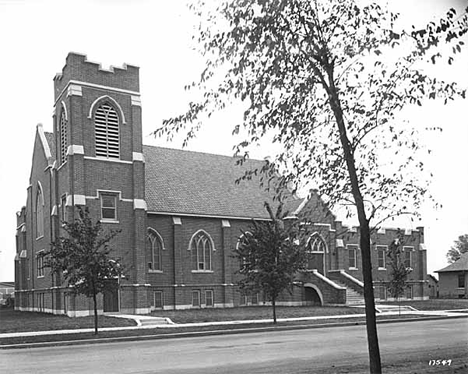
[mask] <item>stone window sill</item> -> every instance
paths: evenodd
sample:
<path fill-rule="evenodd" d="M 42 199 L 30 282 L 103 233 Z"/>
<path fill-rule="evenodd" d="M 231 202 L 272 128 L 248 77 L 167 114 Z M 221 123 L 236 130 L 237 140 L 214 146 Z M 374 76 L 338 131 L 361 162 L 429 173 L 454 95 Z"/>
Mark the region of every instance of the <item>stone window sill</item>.
<path fill-rule="evenodd" d="M 195 273 L 214 273 L 214 271 L 212 270 L 193 270 L 190 272 Z"/>

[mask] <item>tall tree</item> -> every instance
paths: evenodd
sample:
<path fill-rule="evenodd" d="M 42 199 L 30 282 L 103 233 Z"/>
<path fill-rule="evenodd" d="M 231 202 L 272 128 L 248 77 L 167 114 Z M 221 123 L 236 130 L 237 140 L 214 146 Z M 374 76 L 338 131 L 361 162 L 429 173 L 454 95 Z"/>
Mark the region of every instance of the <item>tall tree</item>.
<path fill-rule="evenodd" d="M 292 219 L 285 221 L 286 216 L 282 211 L 281 203 L 275 214 L 266 202 L 265 206 L 270 216 L 271 221 L 253 221 L 248 231 L 244 231 L 234 252 L 241 266 L 238 273 L 243 277 L 239 280 L 240 289 L 247 294 L 262 292 L 269 302 L 271 300 L 273 311 L 273 322 L 277 324 L 276 309 L 276 302 L 280 293 L 286 290 L 292 292 L 294 278 L 299 270 L 304 270 L 306 266 L 306 252 L 300 244 L 300 238 L 299 221 Z"/>
<path fill-rule="evenodd" d="M 187 112 L 168 120 L 154 133 L 171 135 L 185 129 L 189 140 L 205 120 L 204 116 L 240 100 L 245 106 L 243 125 L 237 125 L 233 132 L 244 137 L 235 149 L 237 154 L 248 157 L 249 147 L 268 133 L 282 148 L 270 165 L 285 174 L 284 182 L 297 187 L 304 181 L 313 181 L 315 187 L 331 206 L 340 203 L 353 205 L 359 221 L 370 368 L 371 373 L 381 373 L 381 366 L 375 314 L 370 249 L 370 222 L 376 227 L 383 218 L 417 212 L 423 197 L 427 192 L 427 183 L 413 176 L 424 167 L 418 156 L 420 148 L 415 129 L 396 119 L 397 112 L 409 104 L 422 105 L 425 99 L 441 99 L 446 102 L 459 95 L 465 98 L 466 90 L 460 90 L 455 83 L 448 83 L 431 76 L 423 63 L 453 62 L 453 56 L 462 50 L 468 27 L 467 12 L 458 17 L 452 8 L 438 23 L 432 22 L 420 29 L 405 30 L 398 26 L 398 16 L 373 3 L 344 0 L 239 0 L 223 2 L 214 10 L 202 2 L 192 8 L 201 18 L 199 30 L 195 38 L 207 63 L 199 81 L 187 86 L 201 90 L 200 98 L 191 103 Z M 449 58 L 442 58 L 440 44 L 452 47 Z"/>
<path fill-rule="evenodd" d="M 94 324 L 95 334 L 98 334 L 97 295 L 107 290 L 112 291 L 117 285 L 111 281 L 121 276 L 123 268 L 119 258 L 112 258 L 109 242 L 119 233 L 118 229 L 104 233 L 100 221 L 94 223 L 91 219 L 88 208 L 83 209 L 78 207 L 79 217 L 72 222 L 64 222 L 63 227 L 67 235 L 59 238 L 51 244 L 50 250 L 45 253 L 46 266 L 51 268 L 52 272 L 63 277 L 75 294 L 82 294 L 93 299 L 94 311 Z"/>
<path fill-rule="evenodd" d="M 465 235 L 460 235 L 457 240 L 454 241 L 454 245 L 448 251 L 446 256 L 449 263 L 452 263 L 456 261 L 460 258 L 462 254 L 468 252 L 468 234 L 463 234 Z"/>

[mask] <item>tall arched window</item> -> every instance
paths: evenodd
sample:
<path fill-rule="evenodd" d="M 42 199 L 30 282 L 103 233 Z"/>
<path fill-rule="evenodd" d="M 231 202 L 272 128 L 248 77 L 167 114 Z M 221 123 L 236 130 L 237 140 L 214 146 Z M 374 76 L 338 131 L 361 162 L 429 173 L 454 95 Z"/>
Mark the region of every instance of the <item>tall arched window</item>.
<path fill-rule="evenodd" d="M 36 198 L 36 238 L 42 237 L 44 234 L 44 201 L 42 189 L 41 189 L 39 185 L 38 188 Z"/>
<path fill-rule="evenodd" d="M 254 259 L 250 252 L 246 253 L 242 253 L 242 255 L 240 263 L 240 267 L 241 271 L 245 269 L 248 264 L 253 266 L 255 262 L 255 257 Z M 238 240 L 236 246 L 236 250 L 239 251 L 241 243 L 245 243 L 249 240 L 253 240 L 251 231 L 246 231 L 245 233 L 241 234 L 241 235 Z M 242 252 L 248 252 L 243 250 Z"/>
<path fill-rule="evenodd" d="M 148 270 L 155 270 L 162 271 L 162 253 L 164 246 L 162 238 L 156 231 L 152 229 L 148 229 L 148 238 L 150 250 L 150 260 L 148 263 Z"/>
<path fill-rule="evenodd" d="M 326 248 L 326 244 L 322 238 L 319 234 L 315 233 L 310 237 L 308 242 L 307 245 L 307 252 L 325 252 Z"/>
<path fill-rule="evenodd" d="M 67 149 L 68 145 L 67 130 L 67 119 L 65 110 L 62 106 L 62 111 L 61 113 L 59 126 L 60 140 L 60 164 L 62 164 L 66 161 Z"/>
<path fill-rule="evenodd" d="M 192 251 L 195 262 L 195 270 L 204 271 L 212 271 L 212 262 L 211 260 L 212 252 L 214 249 L 213 243 L 211 238 L 205 231 L 201 230 L 195 233 L 190 242 L 190 247 L 188 248 Z"/>
<path fill-rule="evenodd" d="M 117 113 L 113 106 L 106 102 L 100 104 L 95 113 L 94 117 L 95 123 L 95 148 L 96 156 L 110 158 L 120 158 L 120 146 L 119 123 L 119 118 Z"/>

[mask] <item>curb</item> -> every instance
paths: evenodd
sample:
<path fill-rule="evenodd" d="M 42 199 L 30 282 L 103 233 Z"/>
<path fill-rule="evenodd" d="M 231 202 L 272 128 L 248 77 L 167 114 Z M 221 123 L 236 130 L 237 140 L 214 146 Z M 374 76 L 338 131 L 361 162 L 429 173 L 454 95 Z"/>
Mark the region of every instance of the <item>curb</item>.
<path fill-rule="evenodd" d="M 342 322 L 318 324 L 314 325 L 306 324 L 301 325 L 281 326 L 256 327 L 248 328 L 234 328 L 217 330 L 197 331 L 174 333 L 166 333 L 150 335 L 142 335 L 115 337 L 110 337 L 91 339 L 86 339 L 68 340 L 49 342 L 24 343 L 0 345 L 0 349 L 18 349 L 46 347 L 65 346 L 119 342 L 171 339 L 180 338 L 201 337 L 210 336 L 239 334 L 265 332 L 280 331 L 299 330 L 342 327 L 350 326 L 365 325 L 365 321 L 347 322 Z M 377 324 L 403 323 L 412 322 L 437 320 L 446 319 L 455 319 L 468 318 L 468 316 L 435 316 L 416 318 L 390 319 L 377 321 Z"/>

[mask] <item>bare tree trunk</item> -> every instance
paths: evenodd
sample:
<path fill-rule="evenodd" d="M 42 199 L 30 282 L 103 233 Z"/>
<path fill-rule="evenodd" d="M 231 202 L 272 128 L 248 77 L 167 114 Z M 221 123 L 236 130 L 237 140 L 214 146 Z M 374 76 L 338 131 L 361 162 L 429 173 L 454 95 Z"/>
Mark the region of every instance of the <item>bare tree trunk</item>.
<path fill-rule="evenodd" d="M 378 336 L 376 323 L 375 304 L 372 274 L 370 232 L 368 221 L 366 219 L 364 226 L 360 225 L 360 242 L 362 258 L 362 262 L 364 285 L 364 294 L 366 318 L 366 325 L 370 363 L 370 373 L 381 373 L 381 366 L 380 353 L 378 341 Z"/>
<path fill-rule="evenodd" d="M 273 315 L 273 321 L 275 325 L 277 323 L 276 310 L 276 299 L 274 296 L 272 299 Z"/>
<path fill-rule="evenodd" d="M 372 274 L 370 232 L 369 221 L 366 216 L 364 201 L 360 188 L 357 173 L 353 151 L 348 138 L 342 110 L 339 99 L 337 89 L 334 84 L 333 69 L 327 62 L 328 86 L 324 84 L 329 96 L 330 105 L 335 117 L 337 124 L 344 156 L 351 184 L 352 193 L 356 206 L 360 228 L 360 243 L 362 258 L 362 263 L 364 286 L 364 294 L 366 318 L 366 325 L 368 345 L 370 369 L 371 374 L 381 374 L 381 363 L 376 321 Z"/>
<path fill-rule="evenodd" d="M 93 286 L 93 295 L 94 313 L 94 330 L 95 330 L 94 334 L 97 335 L 98 333 L 98 322 L 97 303 L 97 296 L 95 288 Z"/>

